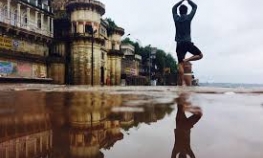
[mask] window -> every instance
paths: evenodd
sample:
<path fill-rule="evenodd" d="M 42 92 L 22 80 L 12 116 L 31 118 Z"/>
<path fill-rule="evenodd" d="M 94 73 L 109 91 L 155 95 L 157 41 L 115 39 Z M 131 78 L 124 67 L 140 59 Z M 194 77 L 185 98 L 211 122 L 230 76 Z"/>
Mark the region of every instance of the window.
<path fill-rule="evenodd" d="M 40 28 L 41 28 L 41 20 L 39 18 L 37 22 L 37 27 Z"/>
<path fill-rule="evenodd" d="M 104 27 L 100 27 L 100 34 L 106 36 L 106 29 Z"/>
<path fill-rule="evenodd" d="M 25 13 L 22 17 L 22 26 L 27 26 L 28 20 L 27 19 L 27 15 Z"/>
<path fill-rule="evenodd" d="M 14 19 L 15 25 L 16 25 L 18 21 L 18 11 L 16 9 L 14 15 Z"/>
<path fill-rule="evenodd" d="M 8 15 L 8 11 L 7 7 L 8 6 L 4 7 L 3 14 L 4 17 L 7 17 Z"/>
<path fill-rule="evenodd" d="M 113 41 L 112 43 L 112 49 L 115 49 L 115 45 L 116 45 Z"/>

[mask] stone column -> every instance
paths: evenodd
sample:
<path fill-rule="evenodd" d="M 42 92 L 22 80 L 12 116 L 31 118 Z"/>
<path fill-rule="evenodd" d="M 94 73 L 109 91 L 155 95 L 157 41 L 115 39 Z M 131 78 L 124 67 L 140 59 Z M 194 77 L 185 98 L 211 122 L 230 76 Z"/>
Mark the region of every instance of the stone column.
<path fill-rule="evenodd" d="M 51 25 L 50 24 L 51 20 L 49 15 L 47 18 L 47 29 L 50 36 L 51 33 Z"/>
<path fill-rule="evenodd" d="M 77 22 L 75 22 L 76 30 L 74 31 L 77 31 L 73 33 L 79 33 L 79 23 Z"/>
<path fill-rule="evenodd" d="M 75 23 L 71 22 L 71 32 L 72 34 L 75 33 L 74 30 L 74 24 Z"/>
<path fill-rule="evenodd" d="M 11 15 L 10 17 L 11 7 L 10 6 L 11 0 L 7 0 L 7 18 L 10 19 Z"/>
<path fill-rule="evenodd" d="M 120 85 L 121 73 L 121 57 L 117 56 L 119 57 L 116 57 L 116 76 L 115 74 L 116 78 L 116 84 L 119 85 Z"/>
<path fill-rule="evenodd" d="M 30 15 L 30 8 L 27 8 L 27 29 L 29 29 L 29 24 L 31 20 Z"/>
<path fill-rule="evenodd" d="M 51 32 L 53 38 L 54 30 L 54 20 L 55 19 L 51 18 Z"/>
<path fill-rule="evenodd" d="M 84 26 L 82 22 L 79 24 L 79 33 L 83 34 L 84 32 Z"/>
<path fill-rule="evenodd" d="M 83 33 L 85 34 L 87 30 L 85 30 L 86 28 L 85 29 L 86 23 L 86 21 L 84 21 L 83 24 Z"/>
<path fill-rule="evenodd" d="M 19 2 L 17 5 L 17 26 L 20 27 L 21 27 L 21 17 L 22 19 L 21 10 L 21 5 Z"/>
<path fill-rule="evenodd" d="M 111 59 L 112 64 L 112 68 L 111 72 L 112 70 L 111 78 L 112 76 L 111 81 L 112 85 L 116 85 L 116 81 L 115 83 L 116 79 L 116 75 L 115 77 L 116 71 L 116 65 L 115 56 L 112 56 Z"/>
<path fill-rule="evenodd" d="M 44 31 L 43 33 L 44 26 L 44 15 L 45 14 L 41 13 L 41 30 L 43 35 Z"/>
<path fill-rule="evenodd" d="M 95 81 L 96 85 L 100 85 L 101 77 L 101 65 L 102 67 L 101 62 L 101 53 L 100 46 L 96 44 L 96 47 L 94 47 L 94 68 L 95 72 L 94 70 L 95 74 L 94 73 L 95 77 Z"/>
<path fill-rule="evenodd" d="M 35 23 L 37 29 L 38 27 L 38 11 L 35 11 Z M 41 23 L 41 25 L 42 25 L 42 24 Z"/>

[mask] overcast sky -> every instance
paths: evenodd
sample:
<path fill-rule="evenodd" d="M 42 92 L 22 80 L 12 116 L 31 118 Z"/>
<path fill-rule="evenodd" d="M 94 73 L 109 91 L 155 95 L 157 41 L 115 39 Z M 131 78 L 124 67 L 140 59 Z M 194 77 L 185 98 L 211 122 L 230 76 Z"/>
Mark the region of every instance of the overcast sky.
<path fill-rule="evenodd" d="M 247 83 L 263 83 L 263 0 L 194 0 L 198 7 L 194 20 L 192 22 L 192 40 L 200 49 L 204 55 L 203 59 L 193 63 L 194 72 L 196 77 L 200 79 L 200 83 L 210 81 L 214 82 Z M 179 1 L 175 0 L 99 0 L 106 5 L 106 13 L 103 18 L 108 17 L 113 19 L 117 25 L 124 28 L 127 34 L 130 33 L 133 40 L 139 40 L 143 46 L 150 44 L 171 53 L 176 58 L 176 44 L 174 40 L 175 32 L 175 28 L 172 16 L 172 6 Z"/>

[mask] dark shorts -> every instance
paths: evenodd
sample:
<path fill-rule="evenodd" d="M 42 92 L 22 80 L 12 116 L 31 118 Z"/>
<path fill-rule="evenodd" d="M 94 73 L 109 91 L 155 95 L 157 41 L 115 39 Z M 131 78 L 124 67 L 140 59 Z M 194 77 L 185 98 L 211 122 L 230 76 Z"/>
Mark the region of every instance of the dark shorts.
<path fill-rule="evenodd" d="M 177 42 L 177 46 L 176 50 L 179 64 L 180 63 L 183 62 L 183 58 L 184 59 L 187 52 L 188 52 L 194 55 L 200 55 L 201 53 L 201 51 L 191 42 L 179 42 L 178 44 Z"/>

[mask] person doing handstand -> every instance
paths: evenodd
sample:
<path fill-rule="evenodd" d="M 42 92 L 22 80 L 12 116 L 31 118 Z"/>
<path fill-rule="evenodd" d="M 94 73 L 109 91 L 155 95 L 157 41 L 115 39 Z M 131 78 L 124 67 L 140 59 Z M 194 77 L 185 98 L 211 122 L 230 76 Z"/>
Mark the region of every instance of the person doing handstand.
<path fill-rule="evenodd" d="M 202 53 L 194 44 L 191 40 L 191 22 L 195 14 L 197 9 L 197 5 L 192 1 L 190 0 L 186 0 L 192 8 L 190 14 L 187 14 L 188 9 L 186 5 L 182 4 L 185 0 L 181 0 L 181 1 L 174 5 L 172 10 L 173 14 L 174 21 L 176 29 L 176 33 L 175 40 L 177 42 L 177 46 L 176 50 L 179 64 L 178 65 L 178 70 L 179 74 L 178 79 L 178 86 L 182 86 L 184 78 L 184 63 L 187 62 L 199 60 L 203 58 L 203 54 Z M 190 52 L 193 56 L 190 57 L 185 59 L 186 52 Z M 177 12 L 179 6 L 179 11 L 180 15 L 179 16 Z"/>
<path fill-rule="evenodd" d="M 176 122 L 176 129 L 174 129 L 174 133 L 175 139 L 174 145 L 172 153 L 171 158 L 178 158 L 176 157 L 183 158 L 187 158 L 187 154 L 190 158 L 195 158 L 195 155 L 191 148 L 191 139 L 190 134 L 191 136 L 191 130 L 198 121 L 200 120 L 203 115 L 202 110 L 200 107 L 196 106 L 192 106 L 192 104 L 186 100 L 188 96 L 186 95 L 188 94 L 180 94 L 179 98 L 176 99 L 177 104 L 178 108 L 177 107 Z M 188 117 L 186 116 L 186 112 L 192 113 L 192 116 Z"/>

